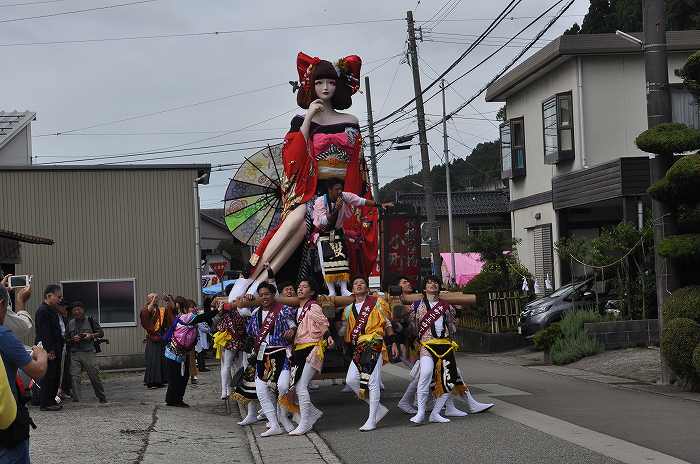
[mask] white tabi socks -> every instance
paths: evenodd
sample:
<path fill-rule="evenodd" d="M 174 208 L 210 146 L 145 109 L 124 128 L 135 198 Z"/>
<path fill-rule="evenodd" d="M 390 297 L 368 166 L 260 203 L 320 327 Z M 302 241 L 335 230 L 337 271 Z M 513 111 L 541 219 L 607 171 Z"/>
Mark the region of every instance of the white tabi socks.
<path fill-rule="evenodd" d="M 414 415 L 418 412 L 416 408 L 414 408 L 412 404 L 416 394 L 418 382 L 418 378 L 414 377 L 408 385 L 404 394 L 398 404 L 398 408 L 404 412 L 408 414 L 414 414 Z"/>
<path fill-rule="evenodd" d="M 295 429 L 294 425 L 287 415 L 287 409 L 278 404 L 277 408 L 277 412 L 278 420 L 282 425 L 287 433 L 291 432 Z"/>
<path fill-rule="evenodd" d="M 451 421 L 450 420 L 440 415 L 440 412 L 445 405 L 448 399 L 449 395 L 447 392 L 435 400 L 435 404 L 433 409 L 429 417 L 429 422 L 447 423 Z"/>
<path fill-rule="evenodd" d="M 379 399 L 372 399 L 368 401 L 369 407 L 369 415 L 367 421 L 358 429 L 361 431 L 368 431 L 375 430 L 379 422 L 385 417 L 388 412 L 388 409 L 380 403 Z"/>
<path fill-rule="evenodd" d="M 481 403 L 475 400 L 468 389 L 465 395 L 464 395 L 467 400 L 468 408 L 468 412 L 473 414 L 482 412 L 486 411 L 495 405 L 492 403 Z"/>
<path fill-rule="evenodd" d="M 468 413 L 461 410 L 456 407 L 454 400 L 453 395 L 449 395 L 447 401 L 445 405 L 445 416 L 450 417 L 464 417 L 468 415 Z"/>
<path fill-rule="evenodd" d="M 236 424 L 244 426 L 256 423 L 258 420 L 256 412 L 255 404 L 254 400 L 247 403 L 247 416 L 241 421 Z"/>

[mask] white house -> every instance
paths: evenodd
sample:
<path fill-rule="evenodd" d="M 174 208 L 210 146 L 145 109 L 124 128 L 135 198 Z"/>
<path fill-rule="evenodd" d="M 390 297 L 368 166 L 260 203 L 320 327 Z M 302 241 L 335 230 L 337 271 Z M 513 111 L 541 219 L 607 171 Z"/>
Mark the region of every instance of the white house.
<path fill-rule="evenodd" d="M 648 155 L 634 145 L 635 137 L 647 129 L 644 58 L 639 47 L 612 34 L 561 35 L 487 88 L 486 101 L 506 103 L 507 121 L 501 126 L 502 178 L 509 180 L 511 218 L 513 237 L 522 240 L 518 248 L 519 258 L 537 278 L 541 288 L 548 273 L 555 288 L 570 279 L 568 263 L 561 263 L 555 256 L 552 243 L 567 235 L 596 236 L 602 227 L 625 220 L 637 224 L 648 200 L 645 192 L 649 184 Z M 689 55 L 700 48 L 700 30 L 667 32 L 668 68 L 674 121 L 699 127 L 697 109 L 691 96 L 681 85 L 673 71 L 682 67 Z"/>
<path fill-rule="evenodd" d="M 0 165 L 27 165 L 32 163 L 31 122 L 36 119 L 36 113 L 28 111 L 22 112 L 13 111 L 11 112 L 0 111 Z"/>

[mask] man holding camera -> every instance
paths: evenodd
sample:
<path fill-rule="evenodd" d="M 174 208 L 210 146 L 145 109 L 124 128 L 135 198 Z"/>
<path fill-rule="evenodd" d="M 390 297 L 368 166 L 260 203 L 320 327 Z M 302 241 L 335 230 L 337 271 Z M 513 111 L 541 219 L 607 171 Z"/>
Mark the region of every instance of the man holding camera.
<path fill-rule="evenodd" d="M 58 307 L 62 300 L 62 290 L 60 285 L 50 284 L 44 290 L 44 301 L 37 309 L 35 316 L 36 344 L 41 343 L 48 354 L 48 366 L 46 374 L 40 382 L 40 410 L 45 411 L 58 411 L 63 407 L 55 401 L 61 381 L 61 367 L 64 339 L 65 325 L 58 311 Z"/>
<path fill-rule="evenodd" d="M 72 309 L 73 318 L 69 322 L 66 336 L 71 356 L 70 371 L 73 381 L 73 401 L 80 402 L 80 379 L 82 370 L 86 371 L 96 396 L 101 404 L 107 402 L 102 383 L 99 377 L 99 372 L 96 359 L 96 347 L 104 336 L 104 332 L 97 322 L 91 317 L 85 317 L 85 309 L 83 303 L 75 302 L 68 306 Z"/>

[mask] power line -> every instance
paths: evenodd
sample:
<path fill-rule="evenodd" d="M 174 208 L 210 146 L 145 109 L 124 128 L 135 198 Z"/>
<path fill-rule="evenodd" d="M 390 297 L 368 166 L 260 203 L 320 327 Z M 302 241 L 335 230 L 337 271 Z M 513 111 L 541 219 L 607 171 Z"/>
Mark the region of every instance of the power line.
<path fill-rule="evenodd" d="M 213 31 L 186 33 L 175 33 L 142 35 L 99 38 L 33 42 L 21 42 L 0 44 L 1 47 L 52 45 L 81 44 L 101 42 L 127 41 L 134 40 L 145 40 L 171 38 L 214 36 L 258 32 L 265 32 L 300 29 L 333 27 L 364 24 L 378 24 L 390 22 L 403 21 L 403 18 L 392 18 L 388 19 L 364 20 L 331 23 L 288 26 L 260 27 L 256 28 L 236 29 L 217 31 Z M 142 0 L 145 1 L 158 1 L 156 0 Z"/>
<path fill-rule="evenodd" d="M 267 145 L 260 145 L 262 146 L 243 147 L 224 150 L 218 150 L 206 152 L 192 153 L 146 158 L 135 160 L 125 160 L 102 163 L 108 165 L 113 165 L 137 162 L 151 161 L 169 159 L 175 159 L 187 157 L 206 155 L 211 155 L 243 151 L 252 150 L 259 150 L 267 147 Z"/>
<path fill-rule="evenodd" d="M 40 0 L 38 1 L 31 1 L 22 3 L 6 4 L 0 4 L 0 8 L 26 6 L 44 4 L 55 3 L 67 1 L 68 0 Z"/>
<path fill-rule="evenodd" d="M 460 22 L 483 21 L 491 21 L 495 18 L 456 18 L 452 19 L 447 19 L 443 21 L 450 22 Z M 504 19 L 514 21 L 512 20 L 527 19 L 532 19 L 536 16 L 510 16 Z M 559 17 L 581 17 L 586 16 L 583 14 L 574 14 L 570 15 L 564 15 Z M 415 21 L 424 23 L 428 21 Z M 550 16 L 549 18 L 556 17 L 554 16 Z"/>
<path fill-rule="evenodd" d="M 482 116 L 483 120 L 489 121 L 495 128 L 499 128 L 498 127 L 475 107 L 474 106 L 470 104 L 470 106 L 474 111 L 478 113 Z M 419 57 L 427 66 L 427 67 L 437 75 L 438 74 L 436 70 L 423 58 Z M 456 95 L 464 100 L 466 100 L 466 98 L 457 91 L 454 87 L 450 86 L 447 87 L 452 90 Z M 465 118 L 466 120 L 466 117 L 462 117 Z M 476 119 L 478 118 L 473 118 Z"/>
<path fill-rule="evenodd" d="M 90 125 L 84 127 L 67 130 L 41 134 L 36 135 L 35 137 L 58 136 L 105 126 L 144 118 L 207 104 L 221 101 L 240 96 L 248 95 L 270 89 L 288 85 L 288 82 L 284 82 L 263 87 L 235 93 L 223 96 L 186 104 L 151 112 L 136 115 Z M 387 59 L 382 65 L 394 58 L 403 55 L 401 53 L 368 62 L 373 63 Z M 367 74 L 381 67 L 381 65 L 365 73 Z"/>
<path fill-rule="evenodd" d="M 522 0 L 511 0 L 496 18 L 466 50 L 435 80 L 419 92 L 422 95 L 435 85 L 448 73 L 453 69 L 470 53 L 474 50 L 479 43 L 503 21 L 504 17 L 515 9 Z M 413 98 L 386 116 L 374 122 L 376 124 L 382 122 L 387 119 L 400 112 L 410 105 L 415 102 L 417 97 L 414 96 Z"/>
<path fill-rule="evenodd" d="M 534 45 L 535 41 L 548 31 L 551 27 L 574 2 L 576 0 L 570 0 L 560 11 L 558 14 L 551 18 L 545 27 L 538 33 L 534 39 L 517 54 L 513 60 L 509 63 L 478 91 L 474 94 L 466 101 L 450 113 L 446 115 L 446 118 L 450 118 L 459 112 L 467 106 L 480 95 L 509 69 Z M 532 22 L 517 34 L 518 35 L 524 30 L 535 22 L 547 12 L 559 4 L 564 0 L 559 0 L 547 10 L 539 17 Z M 442 119 L 426 129 L 426 132 L 442 124 Z M 475 67 L 469 71 L 451 82 L 450 86 L 459 79 L 475 68 Z M 407 136 L 416 135 L 417 132 L 405 135 Z M 428 100 L 440 93 L 438 92 L 430 97 Z"/>
<path fill-rule="evenodd" d="M 2 19 L 1 18 L 0 23 L 16 22 L 37 19 L 52 17 L 90 12 L 103 10 L 123 7 L 154 2 L 159 0 L 140 0 L 133 2 L 109 5 L 85 9 L 75 10 L 39 15 L 18 18 Z"/>
<path fill-rule="evenodd" d="M 75 133 L 62 133 L 61 136 L 117 136 L 121 137 L 128 136 L 143 136 L 166 135 L 181 135 L 204 134 L 220 134 L 225 132 L 229 129 L 222 129 L 220 130 L 203 130 L 199 131 L 181 130 L 166 130 L 158 131 L 136 132 L 97 132 Z M 276 127 L 253 129 L 249 129 L 246 131 L 284 131 L 289 129 L 288 125 L 287 127 Z M 31 137 L 42 137 L 53 134 L 48 134 L 46 135 L 34 135 Z"/>
<path fill-rule="evenodd" d="M 178 149 L 148 151 L 126 154 L 107 155 L 78 159 L 71 159 L 58 162 L 57 163 L 90 161 L 138 156 L 168 153 L 172 153 L 186 151 L 224 147 L 225 146 L 232 146 L 252 143 L 256 143 L 272 141 L 281 141 L 281 138 L 277 137 L 234 142 L 229 143 L 195 147 Z M 34 158 L 50 158 L 61 157 L 63 156 L 49 155 L 38 155 Z M 47 163 L 39 163 L 42 164 L 49 164 Z"/>
<path fill-rule="evenodd" d="M 54 133 L 46 133 L 37 135 L 37 137 L 58 136 L 105 126 L 149 117 L 166 113 L 194 107 L 225 100 L 236 97 L 255 93 L 283 86 L 290 85 L 286 82 L 284 82 L 246 91 L 239 92 L 219 97 L 204 100 L 196 102 L 155 111 L 122 118 L 114 120 L 98 123 L 87 126 L 63 131 L 58 131 Z"/>

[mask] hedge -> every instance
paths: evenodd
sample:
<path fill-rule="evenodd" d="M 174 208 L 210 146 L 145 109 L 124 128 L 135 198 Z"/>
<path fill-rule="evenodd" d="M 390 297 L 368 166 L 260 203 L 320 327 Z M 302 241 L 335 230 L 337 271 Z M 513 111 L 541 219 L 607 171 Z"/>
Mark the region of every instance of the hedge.
<path fill-rule="evenodd" d="M 669 258 L 674 258 L 689 259 L 700 258 L 700 234 L 694 233 L 696 234 L 686 234 L 674 235 L 666 238 L 659 244 L 658 249 L 659 255 Z"/>
<path fill-rule="evenodd" d="M 665 301 L 663 307 L 663 320 L 667 323 L 674 319 L 683 318 L 691 319 L 700 324 L 700 286 L 690 286 L 675 290 Z"/>
<path fill-rule="evenodd" d="M 635 140 L 637 147 L 646 152 L 662 155 L 671 155 L 688 151 L 695 149 L 700 148 L 700 131 L 688 127 L 684 124 L 676 123 L 664 123 L 656 126 L 641 133 Z"/>
<path fill-rule="evenodd" d="M 694 352 L 698 344 L 700 344 L 700 325 L 691 319 L 685 318 L 678 318 L 670 321 L 664 328 L 661 338 L 662 352 L 666 355 L 668 362 L 675 373 L 687 380 L 694 381 L 699 376 L 693 365 Z"/>

